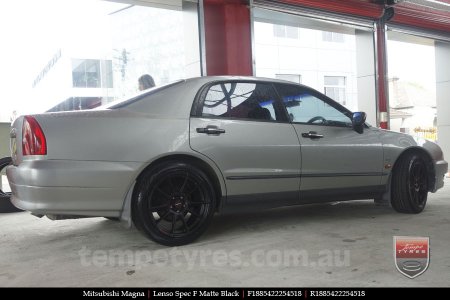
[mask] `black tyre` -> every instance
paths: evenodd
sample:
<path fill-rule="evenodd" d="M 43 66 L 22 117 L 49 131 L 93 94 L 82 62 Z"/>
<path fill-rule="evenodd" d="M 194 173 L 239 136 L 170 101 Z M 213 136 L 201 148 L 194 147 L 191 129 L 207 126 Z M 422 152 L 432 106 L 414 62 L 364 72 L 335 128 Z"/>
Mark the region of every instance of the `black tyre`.
<path fill-rule="evenodd" d="M 12 204 L 10 200 L 11 194 L 10 192 L 5 192 L 3 191 L 1 185 L 0 187 L 0 213 L 4 213 L 15 212 L 21 211 L 21 210 L 17 208 Z M 11 157 L 5 157 L 0 159 L 0 176 L 4 175 L 5 173 L 4 169 L 12 162 Z"/>
<path fill-rule="evenodd" d="M 426 205 L 428 192 L 428 180 L 427 167 L 425 161 L 422 156 L 414 153 L 410 153 L 401 157 L 393 171 L 392 184 L 391 188 L 392 192 L 391 202 L 392 206 L 397 212 L 406 213 L 418 213 L 422 212 Z"/>
<path fill-rule="evenodd" d="M 216 198 L 212 183 L 206 174 L 199 168 L 191 164 L 176 162 L 166 162 L 151 169 L 144 174 L 137 183 L 133 198 L 132 209 L 133 221 L 136 227 L 157 243 L 169 246 L 185 245 L 194 241 L 206 230 L 212 219 L 216 208 Z"/>

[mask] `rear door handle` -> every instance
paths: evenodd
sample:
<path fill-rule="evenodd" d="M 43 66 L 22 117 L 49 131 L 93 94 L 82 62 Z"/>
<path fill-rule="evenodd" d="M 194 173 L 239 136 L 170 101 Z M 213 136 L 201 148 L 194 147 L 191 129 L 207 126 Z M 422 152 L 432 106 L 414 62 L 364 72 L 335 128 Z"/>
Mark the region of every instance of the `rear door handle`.
<path fill-rule="evenodd" d="M 318 134 L 318 133 L 314 131 L 311 131 L 307 133 L 302 133 L 302 137 L 306 138 L 315 139 L 321 138 L 325 137 L 321 134 Z"/>
<path fill-rule="evenodd" d="M 197 133 L 202 133 L 210 135 L 215 135 L 224 134 L 225 132 L 225 130 L 223 129 L 221 129 L 216 126 L 212 125 L 208 125 L 207 127 L 203 128 L 196 128 Z"/>

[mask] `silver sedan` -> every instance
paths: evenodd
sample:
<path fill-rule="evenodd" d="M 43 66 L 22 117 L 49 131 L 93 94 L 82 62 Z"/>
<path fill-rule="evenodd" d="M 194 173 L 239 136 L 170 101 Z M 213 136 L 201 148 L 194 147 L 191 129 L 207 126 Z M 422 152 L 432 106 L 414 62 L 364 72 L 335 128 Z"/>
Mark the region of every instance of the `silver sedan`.
<path fill-rule="evenodd" d="M 428 192 L 434 192 L 443 186 L 443 178 L 448 169 L 448 165 L 439 146 L 432 142 L 372 127 L 365 122 L 365 112 L 352 112 L 324 95 L 308 87 L 283 81 L 249 77 L 200 77 L 181 81 L 148 90 L 130 99 L 89 111 L 47 113 L 19 117 L 13 125 L 11 135 L 12 165 L 6 169 L 11 188 L 13 205 L 39 216 L 46 215 L 54 219 L 94 216 L 122 219 L 135 226 L 156 242 L 170 246 L 191 243 L 206 230 L 215 212 L 236 211 L 339 200 L 370 199 L 391 204 L 396 211 L 404 213 L 419 213 L 425 208 Z"/>

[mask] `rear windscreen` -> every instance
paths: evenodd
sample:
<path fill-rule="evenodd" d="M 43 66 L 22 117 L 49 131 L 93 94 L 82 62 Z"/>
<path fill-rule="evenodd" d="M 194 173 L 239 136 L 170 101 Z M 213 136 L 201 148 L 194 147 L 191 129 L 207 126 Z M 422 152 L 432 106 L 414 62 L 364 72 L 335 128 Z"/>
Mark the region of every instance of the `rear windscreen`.
<path fill-rule="evenodd" d="M 180 80 L 171 83 L 151 88 L 147 90 L 141 92 L 133 96 L 133 97 L 120 100 L 101 106 L 95 109 L 117 109 L 127 107 L 127 106 L 148 96 L 159 92 L 168 88 L 182 83 L 186 81 L 184 80 Z"/>

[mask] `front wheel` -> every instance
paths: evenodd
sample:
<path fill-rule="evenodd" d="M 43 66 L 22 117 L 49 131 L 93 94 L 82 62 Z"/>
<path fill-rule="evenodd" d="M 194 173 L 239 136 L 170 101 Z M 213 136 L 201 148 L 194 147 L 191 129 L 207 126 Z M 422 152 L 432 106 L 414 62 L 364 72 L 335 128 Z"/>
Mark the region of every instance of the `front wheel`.
<path fill-rule="evenodd" d="M 424 159 L 419 154 L 412 153 L 402 157 L 393 171 L 392 184 L 392 193 L 391 204 L 396 211 L 403 213 L 418 213 L 422 212 L 426 205 L 428 192 L 428 178 L 427 167 Z"/>
<path fill-rule="evenodd" d="M 178 162 L 168 162 L 156 166 L 145 173 L 137 183 L 132 205 L 133 220 L 137 228 L 143 232 L 154 241 L 167 246 L 176 246 L 191 243 L 205 231 L 210 223 L 214 214 L 216 206 L 216 198 L 212 183 L 203 171 L 194 165 Z"/>

